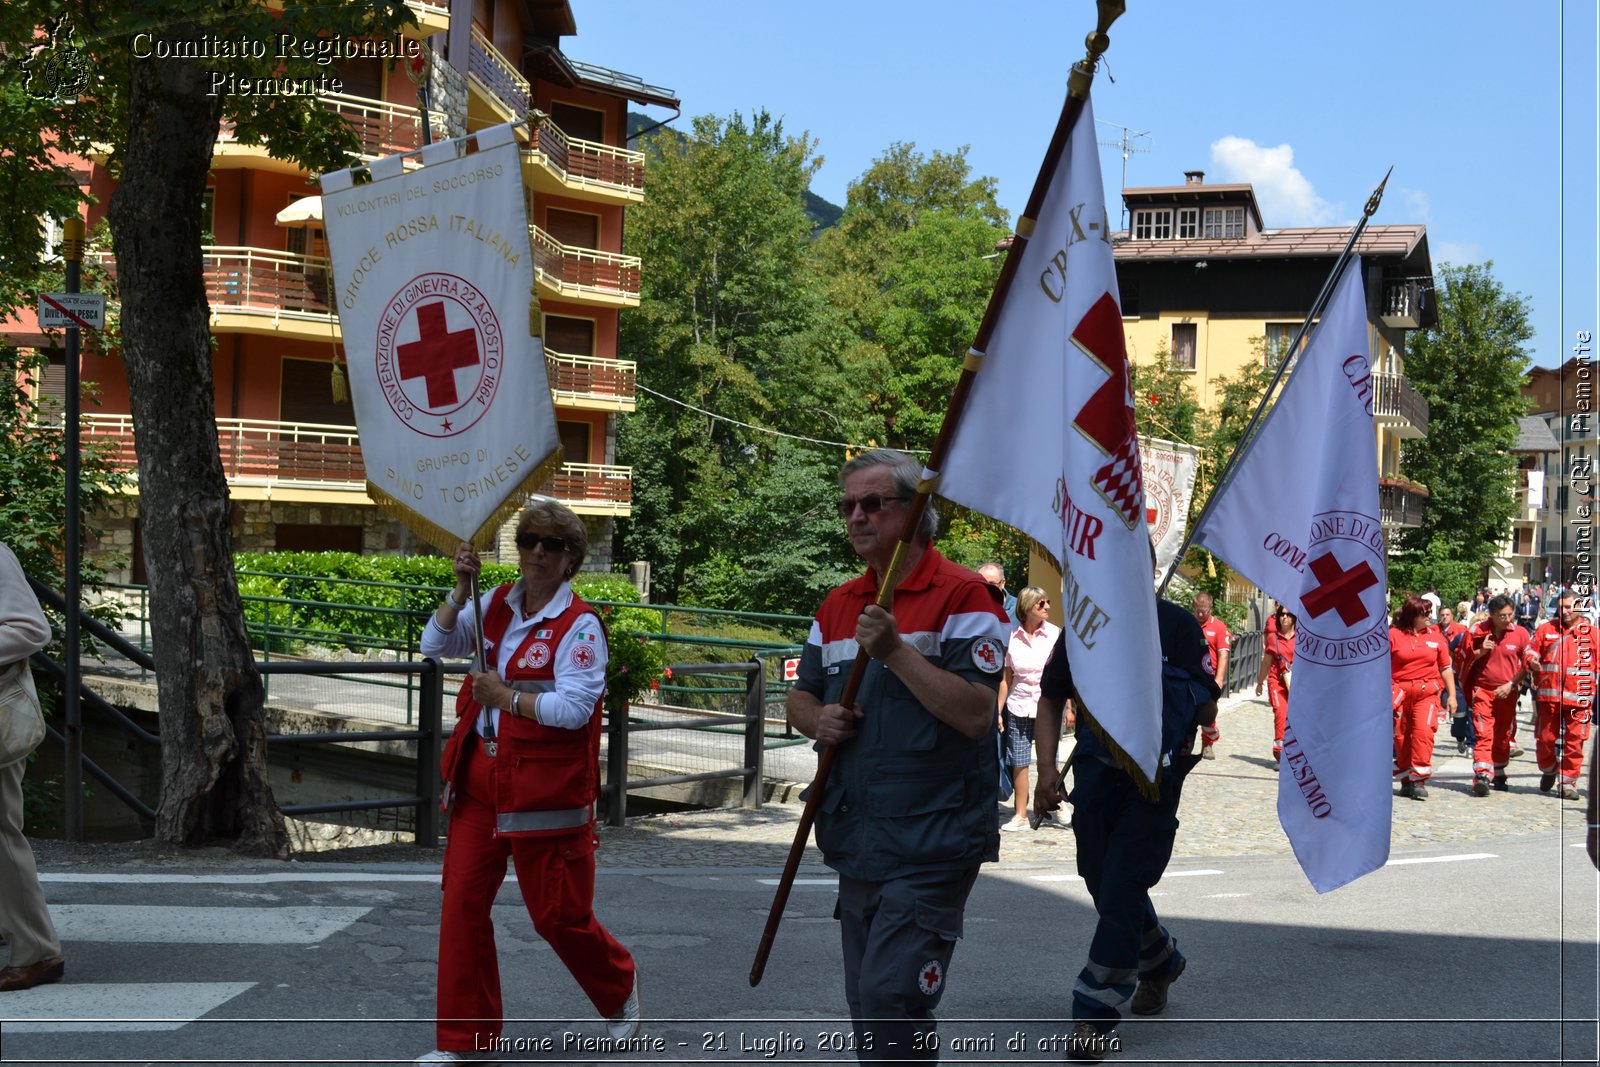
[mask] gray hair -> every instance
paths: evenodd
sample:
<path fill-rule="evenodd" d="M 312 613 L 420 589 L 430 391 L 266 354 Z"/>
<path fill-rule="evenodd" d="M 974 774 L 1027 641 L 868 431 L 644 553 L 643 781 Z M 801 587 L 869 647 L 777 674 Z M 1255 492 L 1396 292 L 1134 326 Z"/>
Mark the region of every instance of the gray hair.
<path fill-rule="evenodd" d="M 859 454 L 847 462 L 840 470 L 839 481 L 841 487 L 849 476 L 864 469 L 881 466 L 889 469 L 892 475 L 897 494 L 909 499 L 915 496 L 922 472 L 922 465 L 906 453 L 891 449 L 877 448 Z M 932 541 L 938 529 L 938 515 L 931 504 L 924 510 L 921 524 L 917 533 L 920 541 L 925 544 Z"/>

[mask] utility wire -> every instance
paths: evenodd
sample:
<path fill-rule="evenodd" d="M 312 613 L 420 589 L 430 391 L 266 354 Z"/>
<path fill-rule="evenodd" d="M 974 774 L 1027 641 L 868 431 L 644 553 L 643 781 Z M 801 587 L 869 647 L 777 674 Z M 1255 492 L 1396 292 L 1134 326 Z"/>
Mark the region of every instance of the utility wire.
<path fill-rule="evenodd" d="M 754 431 L 803 442 L 863 451 L 877 446 L 820 439 L 786 432 L 741 421 L 724 416 L 667 395 L 636 383 L 635 388 L 665 401 L 714 419 Z M 927 455 L 926 450 L 905 450 L 918 455 Z"/>

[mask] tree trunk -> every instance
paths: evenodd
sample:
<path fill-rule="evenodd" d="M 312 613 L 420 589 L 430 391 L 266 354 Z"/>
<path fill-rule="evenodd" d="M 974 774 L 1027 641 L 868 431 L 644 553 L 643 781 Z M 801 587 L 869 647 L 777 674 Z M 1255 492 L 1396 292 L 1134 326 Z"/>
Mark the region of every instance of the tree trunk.
<path fill-rule="evenodd" d="M 267 779 L 262 687 L 247 638 L 232 560 L 229 495 L 217 444 L 208 312 L 201 253 L 203 196 L 222 109 L 222 97 L 207 95 L 206 74 L 195 61 L 165 58 L 132 62 L 128 135 L 120 182 L 110 201 L 109 216 L 117 259 L 125 362 L 137 445 L 144 552 L 148 572 L 162 739 L 162 788 L 156 826 L 157 839 L 187 847 L 219 843 L 249 854 L 287 856 L 287 833 Z M 198 35 L 192 28 L 168 30 L 171 39 Z M 159 26 L 158 4 L 134 4 L 146 8 Z"/>

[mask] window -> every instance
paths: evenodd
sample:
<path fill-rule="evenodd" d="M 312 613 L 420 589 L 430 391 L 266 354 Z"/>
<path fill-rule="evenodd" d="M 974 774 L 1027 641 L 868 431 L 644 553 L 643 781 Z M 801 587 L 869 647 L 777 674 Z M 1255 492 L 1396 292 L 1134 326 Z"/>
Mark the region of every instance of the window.
<path fill-rule="evenodd" d="M 1196 370 L 1197 324 L 1189 323 L 1178 323 L 1172 325 L 1171 342 L 1172 365 L 1177 369 Z"/>
<path fill-rule="evenodd" d="M 593 356 L 595 352 L 595 320 L 551 314 L 544 317 L 544 343 L 547 349 L 567 355 L 578 356 Z"/>
<path fill-rule="evenodd" d="M 552 238 L 564 245 L 571 247 L 595 249 L 599 247 L 600 219 L 598 215 L 561 209 L 551 207 L 545 211 L 546 230 Z"/>
<path fill-rule="evenodd" d="M 1177 237 L 1181 239 L 1191 239 L 1196 238 L 1200 235 L 1199 222 L 1199 208 L 1190 207 L 1178 209 Z"/>
<path fill-rule="evenodd" d="M 1240 207 L 1222 207 L 1220 208 L 1206 208 L 1204 214 L 1204 238 L 1211 239 L 1240 238 L 1245 237 L 1244 209 Z"/>
<path fill-rule="evenodd" d="M 565 102 L 554 101 L 551 107 L 551 118 L 568 138 L 604 143 L 605 113 L 599 110 Z"/>
<path fill-rule="evenodd" d="M 1134 239 L 1170 239 L 1172 235 L 1172 209 L 1139 209 L 1134 212 Z"/>
<path fill-rule="evenodd" d="M 332 367 L 329 361 L 285 358 L 280 363 L 280 395 L 279 418 L 286 423 L 303 423 L 348 426 L 356 422 L 350 403 L 337 403 L 333 400 L 331 384 Z"/>
<path fill-rule="evenodd" d="M 1282 360 L 1301 325 L 1300 323 L 1266 323 L 1264 359 L 1266 367 L 1270 369 L 1276 368 Z M 1302 350 L 1305 345 L 1302 340 Z"/>

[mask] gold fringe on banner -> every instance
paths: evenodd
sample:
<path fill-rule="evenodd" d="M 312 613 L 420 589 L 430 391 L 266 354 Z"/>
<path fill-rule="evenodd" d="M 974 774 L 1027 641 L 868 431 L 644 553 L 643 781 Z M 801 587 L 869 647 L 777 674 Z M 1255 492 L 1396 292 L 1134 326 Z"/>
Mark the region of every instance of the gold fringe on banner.
<path fill-rule="evenodd" d="M 560 468 L 563 458 L 562 447 L 558 446 L 535 466 L 530 474 L 513 489 L 506 499 L 468 539 L 474 546 L 485 547 L 494 533 L 525 506 L 526 497 L 535 493 Z M 462 539 L 456 534 L 439 526 L 415 511 L 405 502 L 393 496 L 368 480 L 365 490 L 385 516 L 399 522 L 440 551 L 446 553 L 452 552 Z"/>

